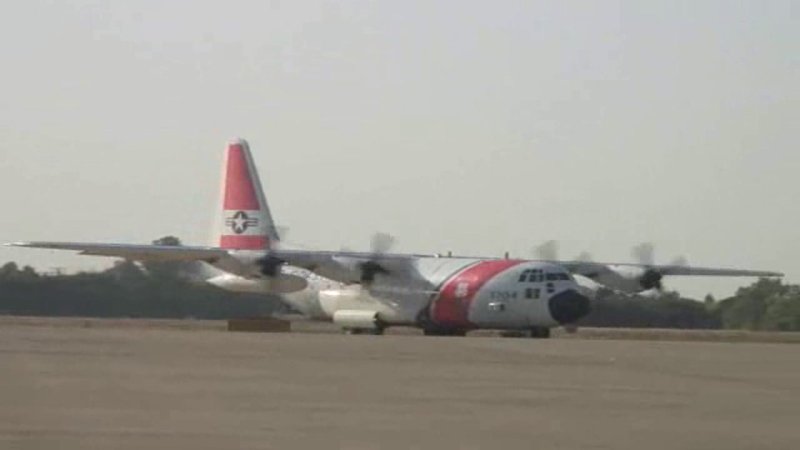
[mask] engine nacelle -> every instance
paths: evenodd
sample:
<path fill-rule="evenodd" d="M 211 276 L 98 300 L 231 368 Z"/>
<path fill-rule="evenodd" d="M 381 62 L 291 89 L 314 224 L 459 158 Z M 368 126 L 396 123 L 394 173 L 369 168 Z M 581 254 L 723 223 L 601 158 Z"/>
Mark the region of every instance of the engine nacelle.
<path fill-rule="evenodd" d="M 281 274 L 273 277 L 253 279 L 246 278 L 231 274 L 224 274 L 206 280 L 208 283 L 229 291 L 248 293 L 261 293 L 284 294 L 301 291 L 307 287 L 308 283 L 305 279 L 299 276 L 288 274 Z"/>
<path fill-rule="evenodd" d="M 661 290 L 663 274 L 656 269 L 642 266 L 626 265 L 608 265 L 608 272 L 601 273 L 594 280 L 612 289 L 633 294 L 648 290 L 655 289 Z"/>
<path fill-rule="evenodd" d="M 639 283 L 644 290 L 658 289 L 658 290 L 662 289 L 662 282 L 663 274 L 653 269 L 647 268 L 639 279 Z"/>
<path fill-rule="evenodd" d="M 345 256 L 334 256 L 330 259 L 333 264 L 327 264 L 319 267 L 314 271 L 324 277 L 330 278 L 349 283 L 368 283 L 374 281 L 377 276 L 390 274 L 397 270 L 405 270 L 406 261 L 401 259 L 397 260 L 375 256 L 370 258 Z"/>
<path fill-rule="evenodd" d="M 336 325 L 346 329 L 376 329 L 380 328 L 380 321 L 378 317 L 378 312 L 374 311 L 350 310 L 342 310 L 334 312 L 332 320 Z"/>

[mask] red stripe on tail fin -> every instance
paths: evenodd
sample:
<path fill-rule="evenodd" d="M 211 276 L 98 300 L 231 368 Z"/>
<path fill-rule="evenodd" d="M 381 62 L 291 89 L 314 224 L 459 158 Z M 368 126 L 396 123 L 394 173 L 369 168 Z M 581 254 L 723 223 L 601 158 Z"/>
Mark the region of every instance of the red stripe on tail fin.
<path fill-rule="evenodd" d="M 256 250 L 267 249 L 269 241 L 266 236 L 246 236 L 224 235 L 220 237 L 220 247 L 227 249 L 243 249 Z"/>
<path fill-rule="evenodd" d="M 253 176 L 250 172 L 247 159 L 245 152 L 246 142 L 241 140 L 237 140 L 230 143 L 227 148 L 227 165 L 225 173 L 225 188 L 223 207 L 224 210 L 256 210 L 260 209 L 256 192 L 253 181 Z"/>

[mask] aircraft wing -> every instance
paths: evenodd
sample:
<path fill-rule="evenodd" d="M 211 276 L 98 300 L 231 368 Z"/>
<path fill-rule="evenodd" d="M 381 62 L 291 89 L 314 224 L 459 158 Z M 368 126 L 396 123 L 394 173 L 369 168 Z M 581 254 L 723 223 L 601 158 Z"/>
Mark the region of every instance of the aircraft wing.
<path fill-rule="evenodd" d="M 353 279 L 352 274 L 366 265 L 373 264 L 380 266 L 379 271 L 394 275 L 394 277 L 411 281 L 418 277 L 414 267 L 414 260 L 438 257 L 427 254 L 376 254 L 365 252 L 335 251 L 282 250 L 270 250 L 270 254 L 291 265 L 305 268 L 320 275 L 343 282 L 358 282 Z M 648 265 L 625 263 L 588 262 L 580 261 L 556 261 L 530 260 L 561 265 L 572 273 L 592 278 L 603 273 L 611 271 L 613 267 L 636 267 L 658 271 L 661 275 L 679 276 L 782 277 L 783 273 L 771 271 L 700 267 L 677 265 Z M 462 257 L 468 259 L 497 259 L 488 257 Z M 351 269 L 343 272 L 343 268 Z"/>
<path fill-rule="evenodd" d="M 293 266 L 304 268 L 327 278 L 346 283 L 356 283 L 378 274 L 390 275 L 394 280 L 415 281 L 422 281 L 415 267 L 415 261 L 421 258 L 431 257 L 431 255 L 397 254 L 343 251 L 318 251 L 277 249 L 268 251 L 268 256 Z"/>
<path fill-rule="evenodd" d="M 676 276 L 717 276 L 748 277 L 782 277 L 784 273 L 769 271 L 733 269 L 721 268 L 694 267 L 688 266 L 668 266 L 651 266 L 656 270 L 665 275 Z"/>
<path fill-rule="evenodd" d="M 223 249 L 212 247 L 186 246 L 168 246 L 133 244 L 111 244 L 64 242 L 40 242 L 19 242 L 4 244 L 8 246 L 76 251 L 84 255 L 108 256 L 143 261 L 201 261 L 212 262 L 224 257 L 228 256 L 228 252 Z"/>
<path fill-rule="evenodd" d="M 414 267 L 414 262 L 419 259 L 437 257 L 429 254 L 399 254 L 341 251 L 320 251 L 275 249 L 267 251 L 267 255 L 294 266 L 301 267 L 326 277 L 343 282 L 358 282 L 358 275 L 371 271 L 378 273 L 392 274 L 395 279 L 409 281 L 423 281 Z M 8 246 L 76 251 L 84 255 L 108 256 L 143 261 L 198 261 L 215 262 L 222 259 L 231 259 L 231 255 L 227 250 L 216 247 L 190 246 L 164 246 L 145 244 L 117 244 L 62 242 L 36 241 L 9 243 Z M 694 276 L 725 276 L 780 277 L 783 273 L 768 271 L 697 267 L 674 265 L 651 265 L 574 261 L 554 261 L 532 260 L 562 265 L 570 272 L 592 278 L 617 266 L 640 267 L 655 270 L 663 275 Z M 471 259 L 496 259 L 485 257 L 467 257 Z"/>
<path fill-rule="evenodd" d="M 348 251 L 301 250 L 285 249 L 274 249 L 268 251 L 269 254 L 284 260 L 288 263 L 300 267 L 312 266 L 329 261 L 342 261 L 346 260 L 359 261 L 379 260 L 383 262 L 390 263 L 406 262 L 434 256 L 427 254 L 372 253 L 370 252 Z"/>
<path fill-rule="evenodd" d="M 607 270 L 611 267 L 637 267 L 656 271 L 663 275 L 676 276 L 719 276 L 742 277 L 783 277 L 783 273 L 772 271 L 734 269 L 724 268 L 696 267 L 681 265 L 650 265 L 622 263 L 587 262 L 579 261 L 549 261 L 563 266 L 573 273 L 583 275 L 589 277 L 595 276 Z"/>
<path fill-rule="evenodd" d="M 254 264 L 284 263 L 306 269 L 333 280 L 348 283 L 363 281 L 361 273 L 365 270 L 373 270 L 382 273 L 391 273 L 394 280 L 410 282 L 419 280 L 412 264 L 416 259 L 430 255 L 377 254 L 364 252 L 322 251 L 288 250 L 276 249 L 265 251 L 266 257 L 259 262 L 256 257 L 250 254 Z M 247 264 L 251 261 L 240 261 L 236 255 L 223 248 L 196 246 L 169 246 L 144 244 L 94 243 L 34 241 L 9 243 L 5 246 L 76 251 L 83 255 L 115 257 L 140 261 L 204 261 L 210 263 L 220 262 L 225 265 L 224 269 L 239 274 L 248 273 Z"/>

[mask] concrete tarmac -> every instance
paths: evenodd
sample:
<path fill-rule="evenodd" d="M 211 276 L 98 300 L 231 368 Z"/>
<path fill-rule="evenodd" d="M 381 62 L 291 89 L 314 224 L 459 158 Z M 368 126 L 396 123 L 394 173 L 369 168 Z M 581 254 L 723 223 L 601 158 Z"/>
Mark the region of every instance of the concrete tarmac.
<path fill-rule="evenodd" d="M 129 326 L 119 327 L 37 326 L 4 322 L 0 329 L 0 449 L 217 449 L 371 448 L 506 449 L 800 449 L 800 347 L 790 344 L 679 342 L 562 339 L 540 340 L 488 337 L 356 336 L 292 333 L 278 334 L 230 333 L 213 329 L 169 329 Z"/>

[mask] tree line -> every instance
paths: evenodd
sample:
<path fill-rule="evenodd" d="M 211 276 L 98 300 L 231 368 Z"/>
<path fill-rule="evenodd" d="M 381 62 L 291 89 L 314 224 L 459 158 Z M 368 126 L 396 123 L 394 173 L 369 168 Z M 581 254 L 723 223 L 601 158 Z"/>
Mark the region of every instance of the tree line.
<path fill-rule="evenodd" d="M 224 319 L 262 316 L 288 312 L 288 308 L 275 295 L 235 293 L 217 288 L 201 281 L 199 263 L 181 263 L 159 262 L 141 264 L 121 259 L 108 270 L 67 275 L 56 274 L 48 275 L 37 273 L 31 266 L 20 267 L 11 261 L 0 267 L 0 314 L 13 315 L 56 316 Z M 601 292 L 593 303 L 593 310 L 578 325 L 608 327 L 644 327 L 698 329 L 732 329 L 800 331 L 800 286 L 787 284 L 777 279 L 761 279 L 737 290 L 734 296 L 718 301 L 709 295 L 702 301 L 681 297 L 677 292 L 668 292 L 656 298 L 624 295 L 610 291 Z M 178 244 L 177 238 L 165 238 L 155 242 L 161 244 Z"/>
<path fill-rule="evenodd" d="M 800 331 L 800 285 L 784 284 L 782 280 L 762 278 L 748 286 L 739 288 L 733 296 L 719 301 L 709 294 L 701 301 L 683 297 L 678 292 L 667 292 L 658 297 L 631 296 L 610 292 L 601 292 L 593 303 L 593 311 L 579 323 L 583 325 L 607 327 L 635 327 L 697 329 L 724 329 L 778 331 Z"/>
<path fill-rule="evenodd" d="M 9 315 L 100 317 L 109 318 L 178 318 L 221 319 L 251 317 L 270 315 L 283 310 L 282 304 L 274 296 L 232 293 L 192 279 L 182 275 L 176 267 L 166 263 L 158 263 L 149 267 L 128 261 L 121 261 L 105 271 L 81 273 L 70 275 L 41 275 L 29 267 L 19 268 L 13 261 L 0 267 L 0 314 Z"/>

